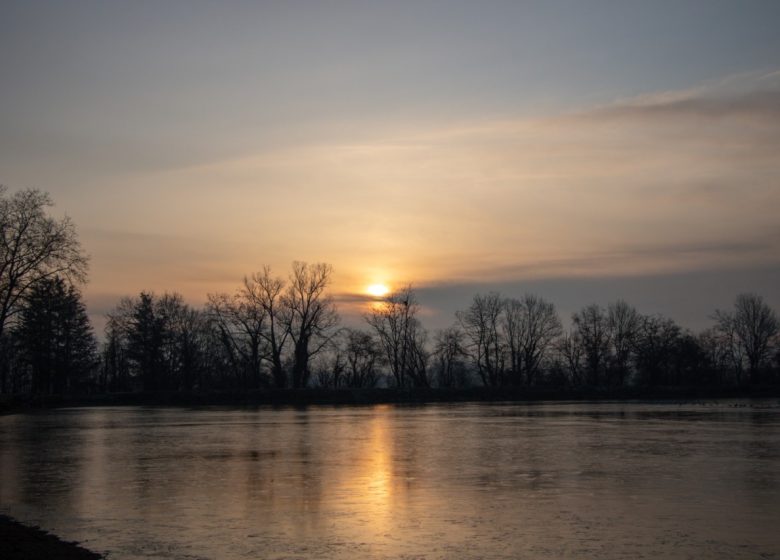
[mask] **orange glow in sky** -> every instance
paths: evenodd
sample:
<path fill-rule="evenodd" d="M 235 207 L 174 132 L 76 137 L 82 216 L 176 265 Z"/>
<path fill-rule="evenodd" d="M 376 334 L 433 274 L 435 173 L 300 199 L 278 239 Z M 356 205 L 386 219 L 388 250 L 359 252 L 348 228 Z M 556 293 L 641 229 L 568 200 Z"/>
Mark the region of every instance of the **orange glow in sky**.
<path fill-rule="evenodd" d="M 335 271 L 328 289 L 338 299 L 341 316 L 357 322 L 391 290 L 411 283 L 438 326 L 448 325 L 476 292 L 521 293 L 532 288 L 561 305 L 562 316 L 589 302 L 625 296 L 648 312 L 667 310 L 686 321 L 677 301 L 700 301 L 689 317 L 701 317 L 738 291 L 759 291 L 778 302 L 780 171 L 780 35 L 776 30 L 780 3 L 678 2 L 674 10 L 657 8 L 654 3 L 586 3 L 462 2 L 446 10 L 427 2 L 321 3 L 252 2 L 225 9 L 163 3 L 101 3 L 101 11 L 77 0 L 66 3 L 17 2 L 0 17 L 0 123 L 0 182 L 12 191 L 33 187 L 51 193 L 54 215 L 71 217 L 91 264 L 84 294 L 93 320 L 103 320 L 123 297 L 144 291 L 180 293 L 191 305 L 203 305 L 208 294 L 236 292 L 244 277 L 267 267 L 287 281 L 292 261 L 329 263 Z M 680 278 L 677 300 L 658 278 Z M 708 278 L 705 289 L 691 277 Z"/>
<path fill-rule="evenodd" d="M 369 285 L 366 289 L 366 293 L 372 296 L 377 297 L 383 297 L 388 294 L 390 290 L 388 286 L 382 283 L 376 283 Z"/>

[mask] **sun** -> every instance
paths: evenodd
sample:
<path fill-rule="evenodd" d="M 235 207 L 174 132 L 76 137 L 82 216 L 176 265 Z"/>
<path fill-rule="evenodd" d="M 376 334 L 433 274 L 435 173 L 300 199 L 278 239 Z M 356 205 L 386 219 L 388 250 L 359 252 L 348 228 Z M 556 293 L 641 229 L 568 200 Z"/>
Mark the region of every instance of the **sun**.
<path fill-rule="evenodd" d="M 380 283 L 370 284 L 366 289 L 366 293 L 374 297 L 382 297 L 388 294 L 391 291 L 387 285 Z"/>

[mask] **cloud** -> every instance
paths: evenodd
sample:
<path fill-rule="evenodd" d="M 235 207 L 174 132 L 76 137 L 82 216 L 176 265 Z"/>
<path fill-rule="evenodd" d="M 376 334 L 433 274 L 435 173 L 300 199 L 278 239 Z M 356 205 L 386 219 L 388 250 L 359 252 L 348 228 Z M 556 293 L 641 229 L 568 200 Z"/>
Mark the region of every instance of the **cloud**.
<path fill-rule="evenodd" d="M 746 92 L 738 95 L 718 96 L 691 96 L 674 99 L 657 99 L 640 98 L 633 102 L 617 104 L 588 112 L 584 115 L 595 119 L 610 118 L 692 118 L 701 119 L 742 118 L 755 119 L 766 125 L 776 125 L 780 117 L 780 90 Z"/>
<path fill-rule="evenodd" d="M 712 325 L 712 315 L 716 309 L 730 307 L 738 293 L 755 292 L 764 296 L 773 308 L 780 309 L 780 293 L 776 290 L 780 282 L 780 263 L 773 266 L 747 267 L 737 270 L 725 268 L 628 276 L 578 277 L 552 277 L 520 280 L 514 279 L 452 282 L 420 287 L 416 290 L 420 301 L 429 308 L 436 309 L 438 313 L 429 317 L 425 324 L 432 328 L 443 328 L 453 323 L 456 310 L 467 307 L 475 294 L 496 291 L 507 297 L 518 297 L 525 293 L 532 293 L 543 297 L 554 303 L 561 319 L 568 325 L 571 315 L 585 306 L 594 303 L 604 305 L 623 298 L 643 313 L 650 314 L 660 313 L 677 321 L 684 327 L 697 331 Z"/>
<path fill-rule="evenodd" d="M 93 290 L 115 293 L 137 293 L 139 289 L 177 290 L 193 301 L 202 301 L 209 292 L 234 290 L 244 275 L 267 263 L 284 275 L 291 260 L 326 261 L 335 267 L 334 292 L 345 313 L 359 314 L 367 302 L 355 293 L 372 281 L 430 286 L 444 281 L 472 283 L 535 282 L 553 278 L 569 278 L 584 282 L 608 279 L 752 269 L 777 265 L 780 246 L 776 209 L 780 207 L 780 117 L 780 91 L 773 79 L 752 76 L 675 92 L 658 92 L 601 106 L 561 114 L 452 122 L 386 123 L 358 133 L 323 135 L 309 141 L 261 148 L 251 155 L 116 179 L 113 193 L 85 199 L 82 214 L 103 217 L 103 229 L 83 230 L 85 247 L 93 256 Z"/>
<path fill-rule="evenodd" d="M 304 247 L 316 258 L 353 269 L 366 260 L 390 262 L 408 278 L 426 280 L 441 274 L 490 274 L 504 266 L 522 273 L 544 265 L 560 273 L 613 273 L 627 270 L 703 266 L 723 258 L 738 265 L 741 257 L 728 244 L 749 244 L 772 228 L 780 198 L 776 177 L 780 175 L 780 129 L 777 125 L 779 95 L 775 89 L 759 89 L 753 76 L 746 92 L 731 83 L 679 92 L 665 92 L 579 112 L 551 116 L 479 121 L 448 125 L 417 124 L 354 142 L 339 141 L 290 146 L 248 157 L 160 175 L 178 197 L 197 198 L 215 183 L 231 194 L 218 202 L 204 196 L 204 201 L 239 222 L 252 223 L 249 211 L 256 208 L 281 210 L 261 213 L 249 234 L 262 238 L 273 232 L 278 252 L 296 255 Z M 777 243 L 776 235 L 765 249 L 750 248 L 751 258 L 763 259 Z M 290 218 L 306 227 L 290 227 Z"/>

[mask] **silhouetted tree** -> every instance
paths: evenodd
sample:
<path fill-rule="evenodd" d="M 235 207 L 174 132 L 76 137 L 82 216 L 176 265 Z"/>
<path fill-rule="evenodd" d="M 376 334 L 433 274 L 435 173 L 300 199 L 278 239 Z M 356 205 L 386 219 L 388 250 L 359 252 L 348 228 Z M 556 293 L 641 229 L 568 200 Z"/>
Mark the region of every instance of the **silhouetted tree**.
<path fill-rule="evenodd" d="M 333 299 L 324 292 L 331 281 L 332 267 L 324 263 L 309 264 L 301 262 L 294 262 L 288 287 L 282 300 L 286 310 L 288 329 L 293 345 L 293 362 L 292 369 L 293 387 L 298 388 L 306 387 L 310 378 L 309 360 L 325 348 L 334 332 L 339 320 Z"/>
<path fill-rule="evenodd" d="M 553 343 L 562 333 L 562 326 L 553 304 L 540 297 L 527 293 L 520 299 L 509 298 L 503 302 L 504 312 L 502 323 L 503 332 L 509 351 L 510 373 L 517 383 L 523 383 L 530 386 L 534 384 L 542 362 L 552 348 Z"/>
<path fill-rule="evenodd" d="M 492 292 L 486 295 L 476 294 L 468 310 L 456 312 L 456 317 L 466 336 L 468 342 L 467 347 L 478 374 L 485 386 L 498 386 L 503 383 L 505 374 L 506 350 L 506 345 L 500 329 L 503 309 L 503 301 L 498 293 Z"/>
<path fill-rule="evenodd" d="M 132 384 L 127 346 L 122 327 L 115 316 L 109 316 L 105 331 L 105 339 L 102 352 L 102 364 L 100 384 L 104 392 L 124 392 L 132 390 Z"/>
<path fill-rule="evenodd" d="M 345 342 L 343 353 L 344 364 L 343 373 L 344 385 L 357 388 L 376 386 L 379 378 L 379 369 L 383 357 L 381 349 L 375 338 L 370 333 L 357 329 L 348 328 L 344 330 Z"/>
<path fill-rule="evenodd" d="M 555 356 L 554 361 L 558 369 L 562 372 L 562 376 L 567 380 L 569 384 L 575 387 L 579 387 L 584 384 L 583 368 L 583 345 L 579 338 L 579 334 L 575 331 L 570 332 L 564 332 L 554 343 Z"/>
<path fill-rule="evenodd" d="M 744 352 L 744 348 L 740 342 L 737 334 L 735 322 L 722 316 L 720 316 L 716 325 L 711 331 L 720 358 L 721 368 L 724 373 L 728 371 L 733 378 L 733 382 L 738 386 L 743 385 L 745 381 L 744 370 L 745 359 Z"/>
<path fill-rule="evenodd" d="M 747 382 L 755 382 L 761 368 L 767 361 L 771 352 L 771 346 L 780 329 L 780 323 L 774 311 L 766 304 L 761 296 L 754 294 L 739 294 L 736 299 L 733 312 L 716 311 L 717 328 L 722 335 L 726 344 L 730 344 L 735 363 L 738 357 L 745 360 L 748 370 L 748 377 Z M 739 377 L 742 369 L 741 362 L 737 368 Z"/>
<path fill-rule="evenodd" d="M 706 354 L 700 343 L 700 338 L 687 331 L 683 331 L 678 340 L 676 358 L 674 366 L 674 374 L 677 385 L 712 387 L 718 382 L 718 377 L 713 370 Z"/>
<path fill-rule="evenodd" d="M 468 355 L 465 346 L 464 334 L 462 330 L 454 326 L 437 332 L 434 341 L 433 357 L 437 384 L 440 387 L 463 387 L 469 385 L 467 361 Z"/>
<path fill-rule="evenodd" d="M 607 383 L 611 385 L 624 386 L 630 371 L 630 361 L 636 338 L 641 322 L 641 316 L 634 308 L 621 299 L 608 305 L 607 312 L 607 325 L 611 351 L 610 362 L 607 370 L 608 378 Z"/>
<path fill-rule="evenodd" d="M 412 326 L 409 345 L 410 353 L 410 359 L 408 377 L 412 380 L 414 387 L 430 387 L 431 383 L 429 372 L 429 364 L 431 355 L 428 349 L 428 331 L 423 327 L 421 322 L 415 321 Z"/>
<path fill-rule="evenodd" d="M 20 344 L 21 340 L 14 331 L 14 329 L 7 329 L 0 340 L 0 342 L 3 346 L 2 361 L 0 361 L 1 374 L 3 377 L 4 391 L 13 394 L 31 393 L 32 389 L 32 381 L 28 365 L 25 361 L 23 352 Z"/>
<path fill-rule="evenodd" d="M 573 326 L 576 333 L 576 340 L 581 344 L 585 367 L 586 383 L 591 386 L 599 386 L 602 381 L 609 354 L 609 332 L 608 317 L 600 306 L 593 304 L 583 308 L 580 312 L 573 314 Z"/>
<path fill-rule="evenodd" d="M 323 352 L 312 361 L 312 366 L 313 376 L 318 387 L 325 388 L 337 388 L 346 386 L 345 376 L 347 365 L 345 355 L 345 345 L 346 329 L 342 329 L 333 339 L 329 349 Z"/>
<path fill-rule="evenodd" d="M 675 364 L 677 364 L 682 334 L 682 330 L 673 320 L 660 316 L 646 316 L 641 320 L 635 343 L 637 368 L 641 385 L 654 387 L 659 386 L 678 385 L 680 380 L 676 378 Z"/>
<path fill-rule="evenodd" d="M 4 335 L 10 319 L 21 310 L 24 296 L 38 283 L 59 276 L 72 285 L 86 278 L 87 260 L 78 241 L 75 228 L 69 218 L 56 219 L 47 215 L 47 208 L 53 206 L 49 194 L 36 190 L 21 190 L 9 196 L 6 187 L 0 185 L 0 362 L 4 362 L 2 342 L 9 340 Z M 6 392 L 6 368 L 0 368 L 3 373 L 0 383 L 0 391 Z"/>
<path fill-rule="evenodd" d="M 71 285 L 67 285 L 63 278 L 56 276 L 35 283 L 27 292 L 15 332 L 21 354 L 31 373 L 31 389 L 34 394 L 63 394 L 82 388 L 97 366 L 97 344 L 80 293 Z"/>
<path fill-rule="evenodd" d="M 159 297 L 143 291 L 137 298 L 123 298 L 110 314 L 106 329 L 106 344 L 104 348 L 104 375 L 109 386 L 117 390 L 140 389 L 145 391 L 174 390 L 190 390 L 194 388 L 196 379 L 200 379 L 205 362 L 203 350 L 208 333 L 208 326 L 203 315 L 185 303 L 181 295 L 174 293 L 166 293 Z"/>
<path fill-rule="evenodd" d="M 165 377 L 165 388 L 169 390 L 180 390 L 189 391 L 202 384 L 204 361 L 204 338 L 207 334 L 204 314 L 186 304 L 180 294 L 172 294 L 166 293 L 158 300 L 157 307 L 165 329 L 164 343 Z"/>
<path fill-rule="evenodd" d="M 728 385 L 726 374 L 731 374 L 733 371 L 733 364 L 730 354 L 730 350 L 725 347 L 722 342 L 722 336 L 718 329 L 712 327 L 705 330 L 698 335 L 697 342 L 701 352 L 707 372 L 707 377 L 711 379 L 713 383 L 722 386 Z"/>
<path fill-rule="evenodd" d="M 208 295 L 207 313 L 217 334 L 233 371 L 239 375 L 241 387 L 245 389 L 251 387 L 256 388 L 262 385 L 262 362 L 265 351 L 264 347 L 265 333 L 267 326 L 268 314 L 264 307 L 254 296 L 255 283 L 245 278 L 244 286 L 232 296 L 222 293 Z"/>
<path fill-rule="evenodd" d="M 283 366 L 283 352 L 290 333 L 290 311 L 285 306 L 283 291 L 285 284 L 283 279 L 272 275 L 270 267 L 264 266 L 262 271 L 254 274 L 249 280 L 245 280 L 245 293 L 252 305 L 258 306 L 264 311 L 267 318 L 266 327 L 260 331 L 260 336 L 266 341 L 266 353 L 271 365 L 271 374 L 276 388 L 284 388 L 287 384 L 287 376 Z"/>
<path fill-rule="evenodd" d="M 132 309 L 128 324 L 128 356 L 135 365 L 144 391 L 154 391 L 162 387 L 161 379 L 163 372 L 163 348 L 165 332 L 164 319 L 156 311 L 154 304 L 154 295 L 142 291 L 137 301 L 132 305 Z"/>
<path fill-rule="evenodd" d="M 643 387 L 712 386 L 744 382 L 743 370 L 749 372 L 751 381 L 773 382 L 780 367 L 780 326 L 773 311 L 757 296 L 739 295 L 733 312 L 716 312 L 717 324 L 697 337 L 663 316 L 642 316 L 628 304 L 619 300 L 604 308 L 591 304 L 573 315 L 571 332 L 564 333 L 553 304 L 533 295 L 504 299 L 497 293 L 477 294 L 467 309 L 456 313 L 457 324 L 436 334 L 430 349 L 428 335 L 418 317 L 420 306 L 410 285 L 373 304 L 365 318 L 372 332 L 352 328 L 336 329 L 338 318 L 333 300 L 325 294 L 331 274 L 330 265 L 295 263 L 288 283 L 272 275 L 268 266 L 246 279 L 235 295 L 212 294 L 204 312 L 187 305 L 179 294 L 165 294 L 159 297 L 146 293 L 123 299 L 109 317 L 99 385 L 109 391 L 154 390 L 248 389 L 270 384 L 286 387 L 289 375 L 295 388 L 307 387 L 313 373 L 319 387 L 372 387 L 386 376 L 395 387 L 466 386 L 477 376 L 485 387 L 514 383 L 549 388 L 622 387 L 635 383 Z M 46 392 L 64 390 L 46 377 L 52 369 L 42 357 L 33 377 L 29 355 L 47 356 L 46 352 L 28 342 L 31 338 L 42 345 L 45 338 L 15 329 L 0 366 L 15 390 Z"/>
<path fill-rule="evenodd" d="M 419 346 L 424 343 L 425 331 L 416 316 L 419 311 L 419 305 L 411 285 L 390 294 L 380 302 L 374 303 L 365 318 L 367 322 L 375 331 L 381 348 L 384 354 L 396 387 L 404 387 L 410 384 L 414 386 L 428 386 L 427 371 L 424 366 L 426 361 L 425 349 Z"/>

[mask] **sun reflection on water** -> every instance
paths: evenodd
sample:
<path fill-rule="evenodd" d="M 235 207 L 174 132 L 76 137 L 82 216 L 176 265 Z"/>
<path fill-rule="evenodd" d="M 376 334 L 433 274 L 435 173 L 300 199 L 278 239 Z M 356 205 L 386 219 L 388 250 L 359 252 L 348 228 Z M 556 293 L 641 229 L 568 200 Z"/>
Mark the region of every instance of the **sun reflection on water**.
<path fill-rule="evenodd" d="M 371 458 L 368 464 L 368 488 L 377 506 L 381 505 L 386 506 L 386 502 L 390 499 L 392 492 L 391 475 L 391 457 L 390 440 L 388 432 L 388 421 L 385 409 L 375 416 L 372 421 L 370 447 Z"/>
<path fill-rule="evenodd" d="M 376 407 L 369 421 L 364 447 L 361 453 L 360 462 L 363 472 L 358 474 L 359 487 L 354 488 L 359 510 L 355 512 L 360 519 L 364 529 L 378 536 L 382 536 L 392 532 L 395 506 L 392 459 L 393 455 L 393 447 L 391 433 L 391 408 L 384 406 Z"/>

